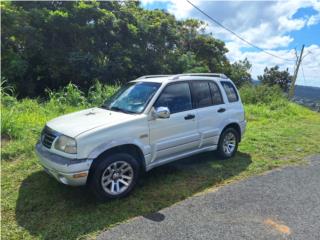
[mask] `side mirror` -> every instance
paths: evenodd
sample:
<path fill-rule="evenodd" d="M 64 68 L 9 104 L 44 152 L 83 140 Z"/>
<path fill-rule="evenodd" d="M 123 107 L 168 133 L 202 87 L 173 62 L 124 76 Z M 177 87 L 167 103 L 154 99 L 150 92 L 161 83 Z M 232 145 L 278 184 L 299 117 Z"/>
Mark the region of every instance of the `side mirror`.
<path fill-rule="evenodd" d="M 158 118 L 163 118 L 163 119 L 171 117 L 170 116 L 170 111 L 168 107 L 158 107 L 155 111 L 155 117 Z"/>

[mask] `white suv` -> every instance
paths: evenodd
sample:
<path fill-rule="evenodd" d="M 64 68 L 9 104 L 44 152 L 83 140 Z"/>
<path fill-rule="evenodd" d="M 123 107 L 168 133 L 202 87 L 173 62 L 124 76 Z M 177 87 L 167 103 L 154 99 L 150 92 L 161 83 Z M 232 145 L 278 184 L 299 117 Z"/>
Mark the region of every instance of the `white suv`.
<path fill-rule="evenodd" d="M 217 150 L 222 158 L 229 158 L 234 155 L 245 130 L 246 125 L 244 109 L 235 85 L 224 74 L 205 73 L 201 74 L 155 75 L 141 77 L 125 85 L 109 100 L 101 106 L 65 115 L 54 119 L 48 122 L 42 132 L 41 138 L 36 147 L 36 151 L 45 170 L 60 182 L 69 185 L 89 185 L 97 196 L 102 199 L 123 197 L 128 194 L 133 188 L 136 183 L 141 170 L 148 171 L 157 166 L 201 152 Z"/>

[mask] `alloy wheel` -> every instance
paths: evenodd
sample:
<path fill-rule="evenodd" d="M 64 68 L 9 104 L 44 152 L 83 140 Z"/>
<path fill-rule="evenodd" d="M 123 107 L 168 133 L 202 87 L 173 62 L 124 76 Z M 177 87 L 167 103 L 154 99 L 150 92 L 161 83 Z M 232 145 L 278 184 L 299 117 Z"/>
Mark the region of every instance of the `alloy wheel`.
<path fill-rule="evenodd" d="M 236 147 L 236 137 L 234 133 L 230 132 L 228 132 L 225 136 L 223 142 L 223 152 L 224 150 L 225 154 L 230 155 L 233 153 Z"/>
<path fill-rule="evenodd" d="M 127 190 L 132 182 L 134 174 L 133 168 L 132 167 L 128 162 L 124 161 L 116 161 L 112 163 L 103 171 L 101 178 L 101 185 L 104 191 L 111 195 L 118 195 L 122 193 Z"/>

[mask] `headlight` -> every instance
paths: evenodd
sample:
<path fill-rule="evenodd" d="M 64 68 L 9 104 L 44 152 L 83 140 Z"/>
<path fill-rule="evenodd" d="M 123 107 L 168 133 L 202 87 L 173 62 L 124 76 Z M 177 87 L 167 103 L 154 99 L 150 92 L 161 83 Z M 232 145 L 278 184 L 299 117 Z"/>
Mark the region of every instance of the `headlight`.
<path fill-rule="evenodd" d="M 77 145 L 75 139 L 62 135 L 60 136 L 59 136 L 54 145 L 55 149 L 68 153 L 72 154 L 76 154 L 77 152 Z"/>

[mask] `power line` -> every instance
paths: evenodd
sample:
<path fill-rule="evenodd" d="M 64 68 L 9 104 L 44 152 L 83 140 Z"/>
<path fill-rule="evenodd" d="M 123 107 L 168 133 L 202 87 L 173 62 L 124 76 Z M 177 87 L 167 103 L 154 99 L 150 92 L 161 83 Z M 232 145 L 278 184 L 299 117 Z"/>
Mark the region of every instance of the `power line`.
<path fill-rule="evenodd" d="M 190 1 L 188 0 L 186 0 L 188 3 L 204 15 L 216 24 L 234 35 L 241 40 L 251 46 L 269 55 L 277 58 L 282 60 L 289 61 L 295 61 L 297 60 L 283 58 L 267 51 L 259 47 L 248 41 L 236 33 L 232 30 L 226 27 L 218 21 L 213 18 Z"/>

